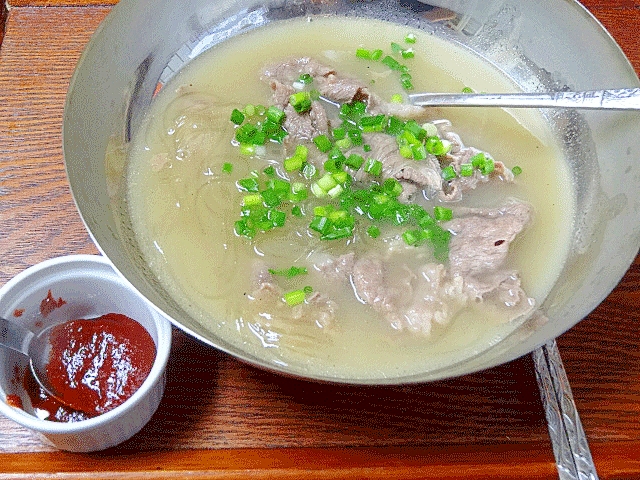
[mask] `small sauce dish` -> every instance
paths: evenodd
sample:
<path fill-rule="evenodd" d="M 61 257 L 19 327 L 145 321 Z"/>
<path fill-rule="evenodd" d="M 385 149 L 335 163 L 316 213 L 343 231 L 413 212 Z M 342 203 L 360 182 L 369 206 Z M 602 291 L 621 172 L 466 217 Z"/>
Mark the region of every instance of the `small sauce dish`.
<path fill-rule="evenodd" d="M 103 450 L 121 443 L 135 435 L 150 419 L 158 407 L 164 392 L 166 366 L 171 346 L 171 323 L 128 284 L 113 268 L 107 258 L 96 255 L 71 255 L 48 260 L 26 269 L 0 288 L 0 316 L 36 332 L 55 322 L 95 318 L 112 314 L 122 315 L 134 320 L 144 328 L 155 344 L 155 356 L 147 377 L 126 400 L 113 408 L 90 418 L 81 417 L 70 421 L 67 415 L 63 421 L 52 421 L 44 418 L 46 414 L 34 407 L 26 389 L 29 368 L 26 356 L 6 348 L 0 348 L 0 413 L 39 435 L 44 442 L 62 450 L 84 452 Z"/>

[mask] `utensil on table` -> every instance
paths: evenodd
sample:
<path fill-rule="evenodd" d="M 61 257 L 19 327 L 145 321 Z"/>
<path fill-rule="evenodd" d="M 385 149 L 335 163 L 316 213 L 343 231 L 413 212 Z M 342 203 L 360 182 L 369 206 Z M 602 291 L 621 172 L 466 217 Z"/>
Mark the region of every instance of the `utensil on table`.
<path fill-rule="evenodd" d="M 408 95 L 409 103 L 419 106 L 501 107 L 508 108 L 568 108 L 610 110 L 640 110 L 640 88 L 600 90 L 574 92 L 520 93 L 420 93 Z"/>
<path fill-rule="evenodd" d="M 68 406 L 73 407 L 60 396 L 51 385 L 47 378 L 46 366 L 49 360 L 49 354 L 51 349 L 50 338 L 49 336 L 53 328 L 60 325 L 65 322 L 52 324 L 36 334 L 30 330 L 16 323 L 0 317 L 0 345 L 11 349 L 26 355 L 29 359 L 29 364 L 31 372 L 40 387 L 42 387 L 48 395 L 55 398 L 62 403 Z"/>

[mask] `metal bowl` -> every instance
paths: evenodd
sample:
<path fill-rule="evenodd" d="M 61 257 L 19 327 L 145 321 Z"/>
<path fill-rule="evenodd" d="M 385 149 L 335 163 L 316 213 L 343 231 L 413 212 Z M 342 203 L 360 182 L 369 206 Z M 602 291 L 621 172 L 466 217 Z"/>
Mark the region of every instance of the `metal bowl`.
<path fill-rule="evenodd" d="M 420 28 L 479 54 L 502 71 L 523 91 L 568 90 L 591 90 L 640 86 L 639 80 L 628 60 L 605 29 L 575 0 L 495 0 L 491 1 L 339 0 L 185 0 L 181 3 L 167 0 L 122 0 L 112 11 L 90 41 L 79 62 L 69 90 L 64 116 L 63 144 L 66 169 L 74 199 L 85 224 L 99 249 L 134 287 L 184 331 L 251 364 L 296 376 L 307 376 L 298 371 L 262 361 L 225 341 L 196 321 L 173 300 L 151 272 L 137 246 L 123 198 L 123 172 L 126 167 L 128 144 L 134 135 L 159 83 L 164 83 L 192 59 L 207 48 L 234 35 L 285 18 L 319 14 L 373 17 Z M 408 377 L 368 379 L 313 377 L 318 380 L 358 383 L 401 383 L 427 381 L 465 374 L 506 362 L 529 352 L 575 325 L 600 303 L 619 282 L 640 248 L 640 124 L 636 113 L 552 110 L 543 113 L 564 149 L 574 176 L 576 212 L 571 255 L 552 291 L 540 307 L 546 321 L 528 321 L 502 341 L 482 353 L 454 365 Z"/>

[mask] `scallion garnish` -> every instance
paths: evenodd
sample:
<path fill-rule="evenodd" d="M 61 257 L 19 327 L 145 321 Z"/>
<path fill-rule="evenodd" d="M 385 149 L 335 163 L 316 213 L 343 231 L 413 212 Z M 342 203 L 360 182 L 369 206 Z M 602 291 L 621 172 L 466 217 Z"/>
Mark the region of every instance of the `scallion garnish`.
<path fill-rule="evenodd" d="M 452 165 L 448 165 L 448 166 L 442 169 L 442 176 L 445 181 L 449 181 L 454 179 L 458 176 L 457 175 L 453 166 Z"/>
<path fill-rule="evenodd" d="M 230 117 L 230 121 L 237 125 L 241 125 L 244 121 L 245 120 L 245 116 L 241 111 L 237 109 L 233 109 Z"/>
<path fill-rule="evenodd" d="M 283 299 L 286 304 L 290 306 L 295 306 L 303 303 L 306 297 L 306 293 L 303 288 L 298 290 L 291 291 L 283 294 Z"/>
<path fill-rule="evenodd" d="M 294 109 L 298 113 L 302 113 L 306 112 L 310 110 L 312 105 L 312 101 L 310 93 L 307 91 L 303 91 L 292 94 L 289 98 L 289 102 Z"/>
<path fill-rule="evenodd" d="M 322 134 L 312 139 L 314 143 L 321 152 L 325 153 L 332 149 L 333 145 L 331 141 L 326 135 Z"/>
<path fill-rule="evenodd" d="M 379 176 L 382 174 L 382 170 L 383 164 L 379 160 L 368 158 L 365 162 L 364 167 L 364 171 L 374 176 Z"/>
<path fill-rule="evenodd" d="M 474 170 L 474 166 L 470 163 L 465 163 L 460 165 L 460 171 L 459 173 L 461 177 L 468 177 L 473 176 Z"/>
<path fill-rule="evenodd" d="M 440 221 L 447 221 L 452 219 L 453 217 L 453 213 L 451 209 L 449 208 L 444 207 L 440 206 L 436 206 L 435 208 L 434 206 L 434 216 L 435 220 Z"/>
<path fill-rule="evenodd" d="M 300 267 L 292 266 L 287 269 L 268 269 L 269 273 L 273 275 L 280 276 L 284 276 L 290 278 L 301 275 L 309 273 L 306 267 Z"/>
<path fill-rule="evenodd" d="M 228 162 L 224 162 L 222 166 L 222 172 L 225 173 L 229 174 L 232 173 L 233 169 L 233 164 L 232 164 Z"/>
<path fill-rule="evenodd" d="M 521 167 L 519 166 L 513 166 L 511 170 L 514 176 L 520 175 L 522 172 L 523 171 Z"/>

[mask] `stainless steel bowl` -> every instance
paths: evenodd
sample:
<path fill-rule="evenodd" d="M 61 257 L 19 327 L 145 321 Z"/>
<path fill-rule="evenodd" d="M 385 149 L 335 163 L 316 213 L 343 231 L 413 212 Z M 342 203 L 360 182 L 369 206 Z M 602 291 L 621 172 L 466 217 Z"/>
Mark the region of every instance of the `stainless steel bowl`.
<path fill-rule="evenodd" d="M 69 90 L 64 116 L 63 143 L 66 169 L 75 203 L 97 246 L 131 284 L 182 329 L 207 343 L 255 365 L 293 375 L 302 373 L 266 363 L 233 346 L 199 324 L 170 297 L 151 272 L 137 246 L 122 198 L 127 146 L 135 132 L 159 82 L 164 83 L 194 57 L 212 45 L 248 29 L 259 28 L 274 20 L 314 14 L 344 14 L 372 17 L 419 27 L 478 53 L 510 77 L 523 91 L 566 90 L 589 90 L 640 86 L 638 78 L 625 56 L 604 28 L 577 2 L 568 0 L 495 0 L 484 2 L 473 0 L 367 0 L 217 0 L 122 0 L 112 11 L 90 41 L 79 62 Z M 552 291 L 540 308 L 544 315 L 532 319 L 494 347 L 460 363 L 416 376 L 366 380 L 338 379 L 345 382 L 376 383 L 398 383 L 424 381 L 460 375 L 506 362 L 529 352 L 572 327 L 600 303 L 617 284 L 637 254 L 640 244 L 640 122 L 636 113 L 549 111 L 544 113 L 566 151 L 575 180 L 577 212 L 570 258 Z M 319 376 L 319 380 L 339 380 Z"/>

